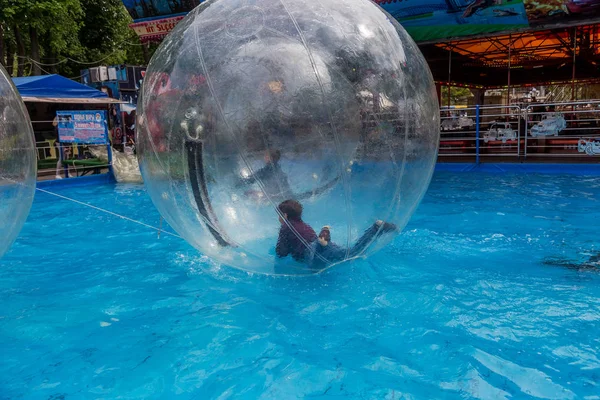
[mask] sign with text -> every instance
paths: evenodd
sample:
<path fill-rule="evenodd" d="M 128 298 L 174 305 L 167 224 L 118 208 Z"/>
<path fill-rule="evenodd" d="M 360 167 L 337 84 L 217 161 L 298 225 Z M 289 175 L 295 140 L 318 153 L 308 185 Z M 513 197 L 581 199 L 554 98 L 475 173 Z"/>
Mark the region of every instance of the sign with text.
<path fill-rule="evenodd" d="M 57 122 L 59 141 L 63 143 L 92 144 L 108 144 L 108 132 L 106 118 L 106 111 L 91 110 L 89 111 L 57 111 Z"/>
<path fill-rule="evenodd" d="M 129 25 L 135 32 L 139 36 L 141 41 L 144 42 L 155 41 L 160 40 L 168 34 L 184 16 L 180 15 L 175 17 L 152 20 L 134 23 Z"/>

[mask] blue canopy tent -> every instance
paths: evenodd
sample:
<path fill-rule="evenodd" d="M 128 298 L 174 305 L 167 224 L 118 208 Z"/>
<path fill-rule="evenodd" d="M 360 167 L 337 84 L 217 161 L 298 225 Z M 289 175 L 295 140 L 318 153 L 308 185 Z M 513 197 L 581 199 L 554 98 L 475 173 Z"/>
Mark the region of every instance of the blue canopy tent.
<path fill-rule="evenodd" d="M 121 101 L 109 97 L 106 93 L 84 85 L 59 75 L 48 75 L 13 78 L 14 83 L 21 96 L 25 102 L 67 103 L 93 104 L 121 103 Z"/>
<path fill-rule="evenodd" d="M 104 116 L 111 103 L 123 103 L 122 101 L 109 97 L 107 93 L 87 86 L 59 75 L 48 75 L 13 78 L 14 83 L 27 107 L 34 129 L 38 151 L 38 170 L 46 170 L 44 174 L 55 174 L 59 176 L 62 171 L 68 176 L 74 170 L 80 175 L 84 175 L 90 172 L 97 173 L 107 166 L 111 170 L 111 158 L 110 143 L 102 144 L 94 142 L 77 141 L 65 139 L 60 139 L 57 114 L 61 112 L 66 113 L 96 113 L 101 112 Z M 84 144 L 91 144 L 107 147 L 108 161 L 93 159 L 81 159 L 82 152 L 80 145 Z M 62 151 L 67 148 L 72 150 L 71 157 L 66 157 Z"/>

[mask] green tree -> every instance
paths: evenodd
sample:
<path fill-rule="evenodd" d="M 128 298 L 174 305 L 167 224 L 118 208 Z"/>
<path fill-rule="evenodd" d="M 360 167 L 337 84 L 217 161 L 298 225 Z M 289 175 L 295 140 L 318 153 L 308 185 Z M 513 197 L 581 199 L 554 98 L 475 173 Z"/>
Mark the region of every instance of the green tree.
<path fill-rule="evenodd" d="M 82 6 L 83 12 L 82 26 L 79 32 L 79 40 L 83 49 L 82 59 L 87 63 L 83 65 L 77 65 L 67 64 L 71 68 L 86 68 L 98 61 L 103 65 L 112 65 L 125 63 L 132 64 L 142 64 L 144 60 L 142 46 L 136 34 L 129 26 L 132 21 L 121 0 L 79 0 Z"/>
<path fill-rule="evenodd" d="M 450 105 L 467 105 L 467 102 L 470 97 L 474 97 L 470 89 L 461 87 L 451 87 L 449 92 L 447 86 L 443 86 L 441 89 L 441 98 L 442 96 L 441 106 L 449 106 L 448 100 L 450 97 Z"/>
<path fill-rule="evenodd" d="M 81 69 L 101 65 L 123 64 L 143 64 L 145 57 L 144 50 L 138 38 L 128 25 L 133 21 L 120 0 L 0 0 L 0 63 L 4 64 L 12 75 L 20 76 L 47 73 L 60 73 L 69 77 L 78 77 Z"/>
<path fill-rule="evenodd" d="M 42 57 L 50 58 L 57 54 L 68 55 L 77 55 L 81 50 L 78 40 L 78 32 L 81 25 L 80 20 L 82 16 L 82 12 L 79 0 L 0 0 L 0 8 L 3 12 L 0 16 L 0 22 L 4 27 L 4 31 L 10 31 L 16 45 L 17 59 L 17 75 L 24 75 L 27 66 L 30 73 L 35 74 L 41 74 Z"/>

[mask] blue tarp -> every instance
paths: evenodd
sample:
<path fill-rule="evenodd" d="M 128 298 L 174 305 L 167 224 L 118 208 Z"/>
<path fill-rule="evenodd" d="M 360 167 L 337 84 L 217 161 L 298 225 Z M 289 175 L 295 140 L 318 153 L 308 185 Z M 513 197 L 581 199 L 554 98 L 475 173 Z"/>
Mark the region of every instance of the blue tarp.
<path fill-rule="evenodd" d="M 103 92 L 81 84 L 59 75 L 54 74 L 48 75 L 13 78 L 14 83 L 22 97 L 52 98 L 69 99 L 108 98 L 107 94 Z"/>

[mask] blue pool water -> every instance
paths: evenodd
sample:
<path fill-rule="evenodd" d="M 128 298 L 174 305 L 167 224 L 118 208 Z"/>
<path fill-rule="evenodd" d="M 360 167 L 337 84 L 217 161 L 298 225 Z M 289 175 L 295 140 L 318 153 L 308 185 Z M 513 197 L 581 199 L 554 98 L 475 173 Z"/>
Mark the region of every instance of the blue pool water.
<path fill-rule="evenodd" d="M 252 275 L 212 264 L 183 241 L 136 224 L 38 191 L 29 219 L 15 245 L 0 262 L 0 399 L 247 399 L 333 398 L 388 399 L 479 398 L 486 399 L 600 399 L 600 272 L 556 266 L 561 263 L 578 265 L 599 247 L 597 221 L 600 192 L 600 177 L 561 175 L 473 173 L 436 173 L 428 194 L 404 233 L 390 246 L 368 260 L 338 267 L 325 274 L 306 278 L 277 278 Z M 52 188 L 48 190 L 157 226 L 159 217 L 142 186 L 103 185 Z"/>

